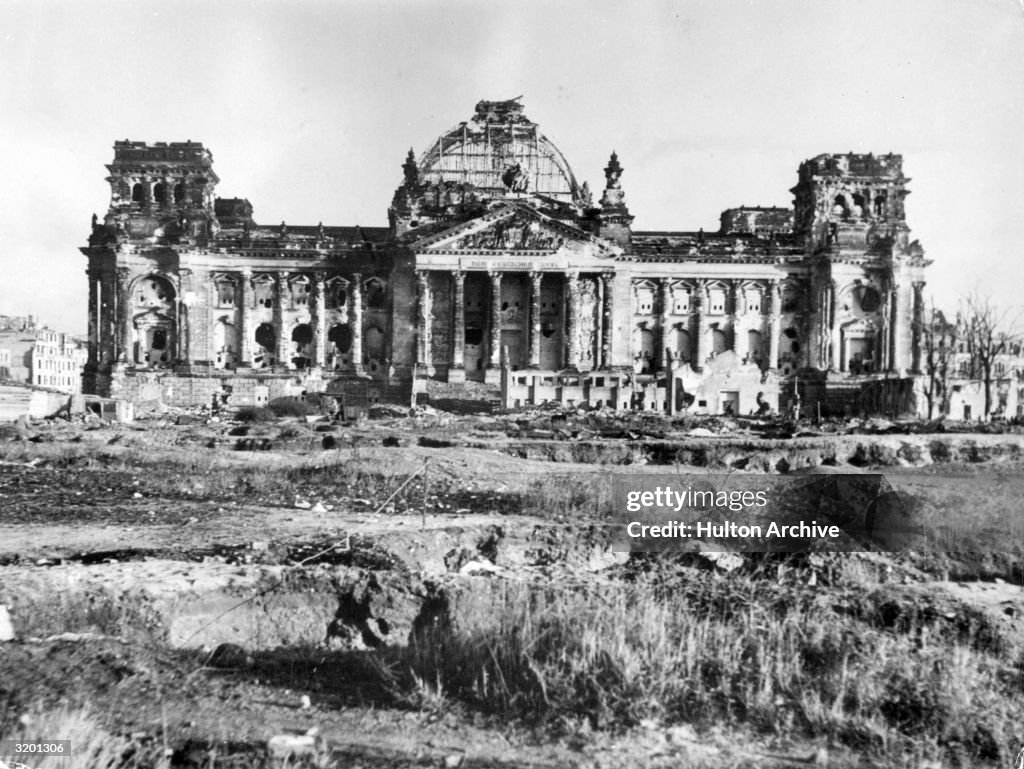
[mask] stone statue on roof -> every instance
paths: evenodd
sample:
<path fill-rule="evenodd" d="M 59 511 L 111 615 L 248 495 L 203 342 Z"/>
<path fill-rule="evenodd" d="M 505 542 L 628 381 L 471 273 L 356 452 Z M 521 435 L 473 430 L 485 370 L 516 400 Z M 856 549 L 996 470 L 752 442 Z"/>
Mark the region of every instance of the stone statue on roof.
<path fill-rule="evenodd" d="M 406 159 L 402 166 L 404 174 L 405 182 L 407 186 L 414 186 L 418 183 L 419 171 L 414 155 L 413 149 L 410 148 Z"/>
<path fill-rule="evenodd" d="M 618 189 L 621 187 L 620 180 L 623 170 L 618 160 L 617 153 L 613 150 L 608 165 L 604 170 L 606 178 L 606 189 Z"/>

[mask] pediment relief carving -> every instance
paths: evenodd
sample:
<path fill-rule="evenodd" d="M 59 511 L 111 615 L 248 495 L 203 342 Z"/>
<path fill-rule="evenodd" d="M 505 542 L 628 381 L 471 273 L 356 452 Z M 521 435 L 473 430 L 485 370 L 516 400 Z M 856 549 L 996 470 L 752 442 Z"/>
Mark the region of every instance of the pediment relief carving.
<path fill-rule="evenodd" d="M 421 241 L 416 250 L 422 252 L 442 251 L 447 252 L 537 252 L 550 254 L 562 251 L 597 257 L 618 255 L 620 249 L 573 227 L 523 209 L 517 208 L 506 215 L 497 217 L 486 215 L 479 220 L 469 222 Z"/>

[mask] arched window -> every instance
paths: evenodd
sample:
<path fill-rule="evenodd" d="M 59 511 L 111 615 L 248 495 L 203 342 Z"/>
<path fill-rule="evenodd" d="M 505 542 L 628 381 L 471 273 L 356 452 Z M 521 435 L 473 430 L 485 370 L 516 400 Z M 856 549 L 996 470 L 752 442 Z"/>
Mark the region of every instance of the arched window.
<path fill-rule="evenodd" d="M 275 352 L 277 344 L 277 335 L 273 326 L 268 323 L 262 323 L 255 330 L 255 340 L 260 349 L 254 352 L 254 363 L 257 368 L 270 366 L 273 362 L 273 353 Z"/>
<path fill-rule="evenodd" d="M 328 335 L 328 341 L 334 345 L 339 353 L 346 354 L 350 351 L 352 342 L 352 333 L 350 327 L 346 324 L 335 324 L 330 329 Z"/>
<path fill-rule="evenodd" d="M 137 203 L 143 202 L 144 196 L 142 183 L 135 183 L 132 187 L 132 202 Z"/>
<path fill-rule="evenodd" d="M 165 192 L 165 187 L 163 183 L 158 183 L 154 185 L 153 192 L 154 200 L 157 204 L 164 205 L 166 197 Z"/>
<path fill-rule="evenodd" d="M 886 198 L 884 194 L 878 194 L 874 200 L 874 215 L 880 217 L 884 215 L 885 211 Z"/>
<path fill-rule="evenodd" d="M 717 355 L 722 353 L 728 350 L 728 345 L 726 333 L 722 330 L 717 328 L 712 330 L 712 349 L 714 354 Z"/>
<path fill-rule="evenodd" d="M 383 309 L 386 305 L 386 291 L 383 282 L 376 278 L 367 281 L 364 285 L 366 307 L 370 309 Z"/>
<path fill-rule="evenodd" d="M 175 185 L 173 192 L 174 203 L 179 204 L 185 201 L 185 188 L 183 183 L 179 183 Z"/>
<path fill-rule="evenodd" d="M 854 208 L 854 214 L 859 216 L 866 213 L 866 202 L 864 197 L 860 194 L 854 193 L 852 197 Z"/>
<path fill-rule="evenodd" d="M 291 359 L 291 363 L 296 369 L 303 369 L 308 368 L 312 363 L 312 344 L 314 337 L 312 329 L 308 324 L 299 324 L 292 330 L 291 340 L 293 344 L 293 349 Z"/>

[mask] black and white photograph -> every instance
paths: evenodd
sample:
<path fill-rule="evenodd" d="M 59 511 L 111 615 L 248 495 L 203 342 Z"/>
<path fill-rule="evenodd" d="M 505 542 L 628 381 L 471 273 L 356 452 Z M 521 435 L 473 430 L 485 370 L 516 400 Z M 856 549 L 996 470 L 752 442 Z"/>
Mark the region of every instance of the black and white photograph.
<path fill-rule="evenodd" d="M 1024 215 L 1024 0 L 590 0 L 495 2 L 488 0 L 0 0 L 0 230 L 0 769 L 1024 769 Z"/>

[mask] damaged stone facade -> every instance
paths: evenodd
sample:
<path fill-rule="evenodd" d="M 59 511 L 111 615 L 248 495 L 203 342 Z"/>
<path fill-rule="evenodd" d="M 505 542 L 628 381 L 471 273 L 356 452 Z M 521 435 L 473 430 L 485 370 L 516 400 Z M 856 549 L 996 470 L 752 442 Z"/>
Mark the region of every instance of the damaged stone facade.
<path fill-rule="evenodd" d="M 743 413 L 783 407 L 808 382 L 815 393 L 879 378 L 907 377 L 920 368 L 920 352 L 912 320 L 920 315 L 926 258 L 903 219 L 907 180 L 900 155 L 820 155 L 800 164 L 792 208 L 742 206 L 724 211 L 718 232 L 634 231 L 617 154 L 610 154 L 599 196 L 578 181 L 563 155 L 515 101 L 480 102 L 471 118 L 433 140 L 418 157 L 410 150 L 384 227 L 258 225 L 248 200 L 216 198 L 212 154 L 199 143 L 116 142 L 110 171 L 111 205 L 103 219 L 95 219 L 89 241 L 89 355 L 85 392 L 182 404 L 209 402 L 218 391 L 240 406 L 318 390 L 407 403 L 416 393 L 451 396 L 501 392 L 507 407 L 552 401 L 673 412 Z"/>

